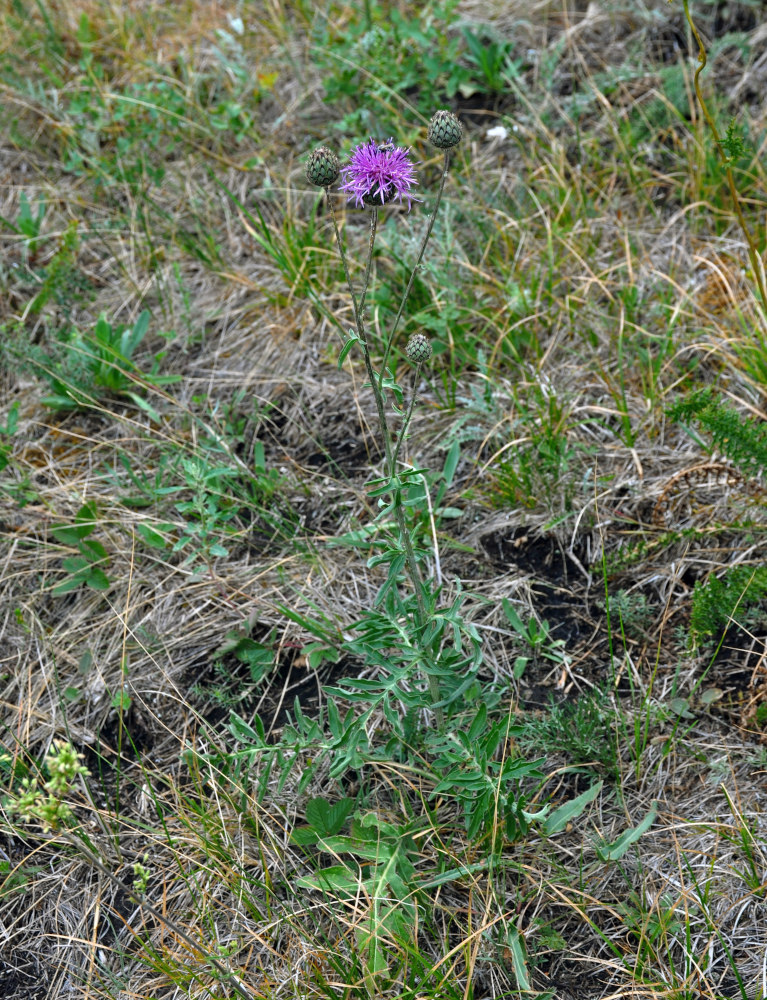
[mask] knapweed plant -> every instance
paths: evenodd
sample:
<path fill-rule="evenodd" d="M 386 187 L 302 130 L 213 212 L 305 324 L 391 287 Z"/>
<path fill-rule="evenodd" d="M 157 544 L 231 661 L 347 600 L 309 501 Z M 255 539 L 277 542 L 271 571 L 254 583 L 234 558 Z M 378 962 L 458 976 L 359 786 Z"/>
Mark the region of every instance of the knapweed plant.
<path fill-rule="evenodd" d="M 370 286 L 379 214 L 393 205 L 409 209 L 421 199 L 410 152 L 390 140 L 379 144 L 373 139 L 356 147 L 345 166 L 327 146 L 312 151 L 305 171 L 310 182 L 324 190 L 348 286 L 354 321 L 338 357 L 339 368 L 354 349 L 360 352 L 368 375 L 364 388 L 373 393 L 380 437 L 380 467 L 368 485 L 379 510 L 372 524 L 345 536 L 350 544 L 369 547 L 368 567 L 386 566 L 386 575 L 370 608 L 364 609 L 340 648 L 364 668 L 324 689 L 326 697 L 315 718 L 305 715 L 298 699 L 277 743 L 271 742 L 257 714 L 251 723 L 232 712 L 229 730 L 241 746 L 232 752 L 187 755 L 192 767 L 211 765 L 238 789 L 255 788 L 256 799 L 264 800 L 275 777 L 281 790 L 292 772 L 299 771 L 298 793 L 307 788 L 314 776 L 339 780 L 350 770 L 363 771 L 366 764 L 403 761 L 426 781 L 431 798 L 457 807 L 469 838 L 479 837 L 490 852 L 525 835 L 531 824 L 543 821 L 550 807 L 539 798 L 546 780 L 541 759 L 530 760 L 514 751 L 514 740 L 523 732 L 499 706 L 500 692 L 477 676 L 483 658 L 479 632 L 463 613 L 466 594 L 457 579 L 446 597 L 434 527 L 461 455 L 457 443 L 449 449 L 443 470 L 437 473 L 405 462 L 403 446 L 413 414 L 422 370 L 433 354 L 426 334 L 418 331 L 408 339 L 404 352 L 415 373 L 408 393 L 388 365 L 408 298 L 431 235 L 449 169 L 451 152 L 461 139 L 462 127 L 453 113 L 439 110 L 430 121 L 428 139 L 444 153 L 441 177 L 412 268 L 389 330 L 378 343 L 366 321 L 365 302 Z M 335 213 L 333 185 L 340 181 L 339 191 L 370 216 L 369 237 L 360 286 L 356 286 Z M 383 972 L 394 928 L 377 910 L 365 926 L 372 945 L 365 962 L 366 976 Z M 332 639 L 332 623 L 282 605 L 282 611 L 324 644 Z M 307 884 L 333 886 L 344 897 L 349 879 L 335 866 Z M 347 849 L 349 839 L 336 836 L 344 819 L 325 843 L 331 854 Z M 585 807 L 586 799 L 574 803 L 568 817 Z M 387 887 L 382 875 L 375 896 Z M 431 513 L 427 522 L 418 513 L 424 508 Z"/>
<path fill-rule="evenodd" d="M 411 465 L 403 459 L 403 448 L 414 409 L 421 370 L 433 354 L 427 335 L 419 331 L 409 338 L 404 352 L 415 370 L 408 400 L 389 365 L 403 313 L 432 232 L 449 169 L 451 152 L 462 138 L 462 126 L 453 112 L 436 111 L 427 131 L 430 142 L 444 153 L 441 178 L 413 266 L 389 331 L 378 344 L 366 321 L 365 304 L 370 284 L 379 214 L 394 205 L 409 209 L 423 199 L 415 194 L 418 183 L 410 151 L 393 143 L 372 140 L 357 146 L 344 167 L 328 147 L 318 147 L 307 157 L 306 174 L 310 182 L 324 190 L 348 286 L 354 321 L 338 357 L 339 368 L 354 349 L 360 352 L 368 375 L 364 388 L 373 392 L 381 444 L 381 466 L 369 484 L 369 495 L 379 507 L 375 521 L 348 543 L 370 546 L 369 567 L 384 566 L 388 569 L 371 608 L 364 609 L 340 649 L 363 664 L 368 676 L 346 676 L 334 687 L 326 687 L 327 707 L 317 720 L 305 717 L 298 702 L 278 746 L 268 743 L 258 717 L 252 726 L 233 713 L 230 728 L 234 737 L 248 748 L 216 758 L 216 765 L 240 781 L 251 764 L 260 761 L 264 789 L 275 764 L 283 783 L 294 766 L 302 769 L 300 787 L 306 787 L 321 760 L 329 760 L 330 776 L 338 778 L 351 768 L 358 769 L 367 761 L 392 758 L 417 742 L 438 760 L 445 756 L 446 719 L 467 714 L 480 693 L 477 675 L 482 659 L 479 632 L 461 613 L 467 595 L 456 580 L 449 601 L 444 597 L 435 526 L 441 508 L 431 502 L 431 487 L 438 486 L 438 501 L 452 482 L 460 456 L 459 447 L 450 448 L 443 470 L 437 473 Z M 356 288 L 337 220 L 331 188 L 340 180 L 340 193 L 370 215 L 368 248 L 360 286 Z M 284 613 L 325 643 L 332 637 L 327 623 L 283 606 Z M 383 716 L 389 731 L 372 745 L 368 733 Z M 483 731 L 492 692 L 484 690 L 481 709 Z M 343 714 L 336 698 L 355 704 Z M 428 718 L 437 728 L 423 728 Z M 437 767 L 438 780 L 446 775 Z"/>
<path fill-rule="evenodd" d="M 386 551 L 370 562 L 389 562 L 388 578 L 377 596 L 376 605 L 384 609 L 383 615 L 367 616 L 358 626 L 364 637 L 360 652 L 375 653 L 381 667 L 384 650 L 394 646 L 404 652 L 402 673 L 392 685 L 401 701 L 406 693 L 406 679 L 415 665 L 426 679 L 437 724 L 443 725 L 445 707 L 440 679 L 444 672 L 436 652 L 448 619 L 436 610 L 437 592 L 422 576 L 421 566 L 425 557 L 405 512 L 414 493 L 420 500 L 427 470 L 409 467 L 399 457 L 412 415 L 421 367 L 432 357 L 431 343 L 423 333 L 417 333 L 408 340 L 405 354 L 416 369 L 409 404 L 405 412 L 404 394 L 387 365 L 407 300 L 431 234 L 449 167 L 451 150 L 461 141 L 462 127 L 456 115 L 445 110 L 436 112 L 429 125 L 428 139 L 444 152 L 444 164 L 438 192 L 421 241 L 419 252 L 383 349 L 380 367 L 374 366 L 364 309 L 370 278 L 379 214 L 388 205 L 406 203 L 409 212 L 417 198 L 413 190 L 418 184 L 409 150 L 388 141 L 380 144 L 371 139 L 355 148 L 347 165 L 341 168 L 334 152 L 321 146 L 310 154 L 305 171 L 311 184 L 324 188 L 351 298 L 355 325 L 339 354 L 339 367 L 354 347 L 361 351 L 374 397 L 383 447 L 384 474 L 371 482 L 370 494 L 379 504 L 378 522 L 394 522 L 396 530 Z M 370 233 L 362 286 L 356 292 L 336 217 L 331 186 L 340 178 L 349 202 L 370 212 Z M 399 584 L 403 569 L 410 576 L 412 599 L 403 596 Z M 400 419 L 396 433 L 390 425 L 389 405 Z M 416 707 L 412 692 L 408 692 L 403 704 Z M 351 690 L 360 682 L 346 681 L 344 687 Z M 397 672 L 389 672 L 393 681 Z"/>

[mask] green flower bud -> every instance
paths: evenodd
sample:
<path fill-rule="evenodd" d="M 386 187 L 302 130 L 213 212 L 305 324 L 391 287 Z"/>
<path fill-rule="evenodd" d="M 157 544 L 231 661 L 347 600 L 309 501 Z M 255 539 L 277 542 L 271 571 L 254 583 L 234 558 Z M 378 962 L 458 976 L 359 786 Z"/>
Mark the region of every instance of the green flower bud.
<path fill-rule="evenodd" d="M 334 183 L 338 177 L 340 169 L 338 159 L 335 153 L 326 147 L 321 146 L 314 149 L 309 156 L 306 166 L 306 175 L 309 182 L 316 186 L 327 187 Z"/>
<path fill-rule="evenodd" d="M 412 336 L 409 340 L 406 347 L 406 353 L 409 360 L 414 364 L 421 364 L 429 360 L 433 354 L 431 345 L 427 337 L 423 334 L 419 333 Z"/>
<path fill-rule="evenodd" d="M 442 149 L 448 149 L 457 145 L 461 140 L 463 133 L 462 125 L 455 114 L 447 110 L 438 110 L 431 118 L 428 129 L 428 139 L 435 146 Z"/>

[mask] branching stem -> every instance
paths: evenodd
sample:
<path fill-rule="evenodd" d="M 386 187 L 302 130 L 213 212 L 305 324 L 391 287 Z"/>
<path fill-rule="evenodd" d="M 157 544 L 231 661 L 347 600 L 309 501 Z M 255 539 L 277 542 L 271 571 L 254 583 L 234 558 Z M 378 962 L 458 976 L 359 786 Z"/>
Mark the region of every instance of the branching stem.
<path fill-rule="evenodd" d="M 388 359 L 395 338 L 399 323 L 419 268 L 432 231 L 441 199 L 449 167 L 450 157 L 450 149 L 445 149 L 444 154 L 444 162 L 442 175 L 434 207 L 428 221 L 424 235 L 422 239 L 418 255 L 397 313 L 394 320 L 384 354 L 379 377 L 379 389 L 382 385 Z"/>
<path fill-rule="evenodd" d="M 405 425 L 393 453 L 385 409 L 385 400 L 383 384 L 385 365 L 397 326 L 432 229 L 447 172 L 448 155 L 446 151 L 445 168 L 436 203 L 420 248 L 420 252 L 398 312 L 387 345 L 384 363 L 378 375 L 373 368 L 368 344 L 366 340 L 362 308 L 369 284 L 377 225 L 378 208 L 372 207 L 371 216 L 370 235 L 363 287 L 358 305 L 336 219 L 329 190 L 326 191 L 337 243 L 342 259 L 346 279 L 352 300 L 356 327 L 369 381 L 374 393 L 379 424 L 384 441 L 386 472 L 390 480 L 395 477 L 397 457 L 413 410 L 415 395 L 414 391 Z M 414 588 L 417 606 L 416 629 L 420 641 L 428 616 L 423 590 L 423 584 L 400 496 L 396 493 L 393 499 L 394 512 L 401 544 L 404 548 L 409 575 Z M 442 708 L 438 706 L 441 696 L 438 679 L 427 670 L 426 674 L 437 723 L 441 727 L 444 723 L 444 714 Z M 423 648 L 424 656 L 428 656 L 428 650 Z"/>

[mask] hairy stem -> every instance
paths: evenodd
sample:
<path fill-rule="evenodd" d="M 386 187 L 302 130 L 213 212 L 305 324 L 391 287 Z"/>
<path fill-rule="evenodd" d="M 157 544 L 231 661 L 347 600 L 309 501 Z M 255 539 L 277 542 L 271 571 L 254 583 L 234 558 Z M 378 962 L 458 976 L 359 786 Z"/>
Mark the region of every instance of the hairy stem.
<path fill-rule="evenodd" d="M 420 584 L 421 580 L 420 574 L 405 523 L 404 512 L 403 508 L 398 503 L 396 510 L 400 534 L 407 538 L 406 550 L 411 577 L 414 583 L 421 621 L 421 625 L 425 624 L 427 615 Z M 401 447 L 404 441 L 413 412 L 416 400 L 418 379 L 421 368 L 420 362 L 416 367 L 414 377 L 413 389 L 407 414 L 393 453 L 391 474 L 393 475 Z M 432 703 L 435 704 L 441 700 L 441 694 L 438 679 L 427 671 L 427 675 Z M 441 708 L 437 706 L 435 713 L 439 727 L 444 724 L 444 714 Z M 426 489 L 428 495 L 428 483 Z"/>
<path fill-rule="evenodd" d="M 365 300 L 370 278 L 373 255 L 374 244 L 377 230 L 378 212 L 374 207 L 371 213 L 371 219 L 368 254 L 362 288 L 360 299 L 359 310 L 361 314 L 364 310 Z"/>
<path fill-rule="evenodd" d="M 368 347 L 365 338 L 364 320 L 358 305 L 351 279 L 346 256 L 341 239 L 329 190 L 325 188 L 331 214 L 337 243 L 342 260 L 347 284 L 352 300 L 356 330 L 358 334 L 369 379 L 374 390 L 378 419 L 384 441 L 387 475 L 392 476 L 392 458 L 391 443 L 386 420 L 383 402 L 383 395 L 379 387 L 377 392 L 377 387 L 375 374 L 373 370 Z M 365 271 L 369 271 L 369 262 L 372 257 L 373 243 L 371 238 L 368 263 Z M 375 208 L 372 213 L 377 214 Z"/>
<path fill-rule="evenodd" d="M 413 412 L 417 394 L 416 389 L 417 389 L 418 379 L 422 365 L 419 362 L 416 366 L 414 376 L 413 389 L 407 414 L 398 438 L 392 460 L 393 466 L 391 471 L 393 475 L 401 447 L 404 441 Z"/>
<path fill-rule="evenodd" d="M 360 312 L 350 275 L 346 254 L 344 249 L 339 230 L 329 188 L 325 188 L 326 199 L 330 212 L 337 244 L 343 265 L 346 280 L 352 301 L 354 319 L 356 328 L 359 336 L 364 341 L 363 331 L 361 327 Z"/>

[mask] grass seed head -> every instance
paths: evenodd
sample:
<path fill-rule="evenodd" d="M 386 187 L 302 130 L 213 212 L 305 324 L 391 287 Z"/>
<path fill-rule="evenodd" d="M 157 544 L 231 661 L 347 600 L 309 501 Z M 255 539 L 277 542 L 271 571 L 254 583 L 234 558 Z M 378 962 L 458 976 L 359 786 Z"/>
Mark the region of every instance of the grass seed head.
<path fill-rule="evenodd" d="M 306 168 L 307 179 L 314 185 L 322 187 L 327 187 L 334 183 L 339 175 L 339 160 L 335 153 L 327 147 L 319 146 L 312 151 L 307 161 Z"/>
<path fill-rule="evenodd" d="M 457 145 L 461 140 L 463 133 L 463 128 L 457 116 L 449 110 L 437 110 L 431 118 L 428 129 L 428 139 L 435 146 L 442 149 L 448 149 Z"/>

